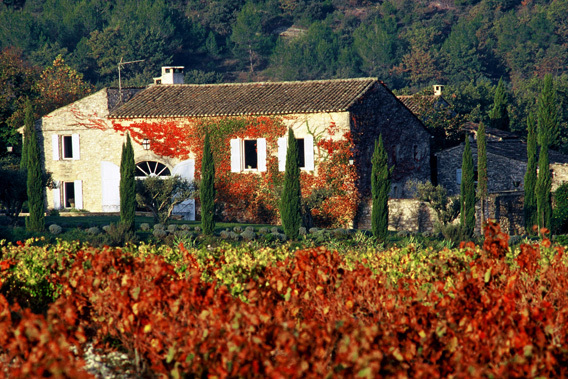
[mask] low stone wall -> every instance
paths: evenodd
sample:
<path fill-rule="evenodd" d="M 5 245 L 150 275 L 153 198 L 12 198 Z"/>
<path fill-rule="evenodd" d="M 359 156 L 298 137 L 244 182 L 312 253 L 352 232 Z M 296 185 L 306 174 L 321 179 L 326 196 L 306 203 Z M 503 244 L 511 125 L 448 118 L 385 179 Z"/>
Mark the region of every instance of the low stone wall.
<path fill-rule="evenodd" d="M 389 230 L 396 231 L 424 232 L 433 230 L 434 223 L 437 219 L 435 213 L 429 208 L 427 204 L 415 199 L 389 199 Z M 361 202 L 359 209 L 355 227 L 359 229 L 371 229 L 371 199 Z"/>
<path fill-rule="evenodd" d="M 395 231 L 422 232 L 433 231 L 434 225 L 437 220 L 435 212 L 425 203 L 415 199 L 389 199 L 389 230 Z M 525 232 L 524 223 L 524 195 L 523 191 L 513 191 L 491 194 L 488 196 L 485 209 L 485 218 L 495 220 L 500 224 L 503 231 L 511 235 L 523 234 Z M 371 230 L 371 199 L 361 202 L 354 228 Z M 477 201 L 476 208 L 476 233 L 481 234 L 481 224 L 480 226 L 481 214 L 480 205 Z"/>

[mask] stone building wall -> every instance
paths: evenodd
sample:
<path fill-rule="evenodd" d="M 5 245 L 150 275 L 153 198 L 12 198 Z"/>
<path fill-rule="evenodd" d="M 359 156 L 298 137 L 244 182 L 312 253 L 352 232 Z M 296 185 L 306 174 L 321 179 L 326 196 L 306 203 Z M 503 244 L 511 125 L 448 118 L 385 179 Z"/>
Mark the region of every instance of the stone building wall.
<path fill-rule="evenodd" d="M 432 231 L 437 220 L 436 214 L 429 208 L 427 204 L 415 199 L 389 199 L 388 205 L 389 209 L 389 230 L 394 231 L 404 231 L 420 233 Z M 359 216 L 355 225 L 356 228 L 360 229 L 371 230 L 371 219 L 372 201 L 368 199 L 365 201 L 361 202 L 358 214 Z"/>
<path fill-rule="evenodd" d="M 52 173 L 52 177 L 58 186 L 54 189 L 47 189 L 46 197 L 48 209 L 64 207 L 63 199 L 64 183 L 80 182 L 80 186 L 74 188 L 81 191 L 82 204 L 81 208 L 89 211 L 98 212 L 104 211 L 102 203 L 103 172 L 103 165 L 119 168 L 123 144 L 126 138 L 113 130 L 111 124 L 106 118 L 109 111 L 109 99 L 113 98 L 107 93 L 108 89 L 104 89 L 96 93 L 55 111 L 43 117 L 39 123 L 39 130 L 41 134 L 40 145 L 43 152 L 45 170 Z M 133 146 L 136 162 L 148 160 L 163 162 L 171 171 L 179 160 L 157 156 L 149 151 L 144 150 L 142 146 L 133 142 Z M 73 146 L 73 158 L 65 158 L 63 153 L 64 147 L 63 137 L 70 136 L 77 141 Z M 60 206 L 56 206 L 59 198 Z"/>
<path fill-rule="evenodd" d="M 425 181 L 430 179 L 430 142 L 431 136 L 420 121 L 384 86 L 377 85 L 351 107 L 352 136 L 355 144 L 355 161 L 358 167 L 363 197 L 370 196 L 370 190 L 371 159 L 373 154 L 375 141 L 381 133 L 389 161 L 389 166 L 393 168 L 391 176 L 391 198 L 408 198 L 413 195 L 406 189 L 406 183 L 411 180 Z"/>
<path fill-rule="evenodd" d="M 524 188 L 524 177 L 526 170 L 526 163 L 490 153 L 488 151 L 487 156 L 488 192 L 491 193 L 503 191 L 512 191 Z M 463 151 L 465 146 L 465 144 L 437 153 L 437 179 L 438 183 L 447 189 L 449 195 L 455 195 L 460 193 L 460 185 L 458 181 L 459 172 L 461 171 Z M 475 168 L 477 171 L 477 149 L 474 144 L 471 149 Z"/>

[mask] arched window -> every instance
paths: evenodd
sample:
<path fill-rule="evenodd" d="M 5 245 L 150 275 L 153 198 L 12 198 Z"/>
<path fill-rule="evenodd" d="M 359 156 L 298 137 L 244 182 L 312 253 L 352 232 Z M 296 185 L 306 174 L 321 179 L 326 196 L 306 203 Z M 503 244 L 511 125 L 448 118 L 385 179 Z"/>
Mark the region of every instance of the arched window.
<path fill-rule="evenodd" d="M 171 176 L 171 173 L 168 167 L 161 163 L 153 161 L 144 161 L 136 164 L 136 172 L 135 176 L 138 177 L 159 176 L 160 177 Z"/>

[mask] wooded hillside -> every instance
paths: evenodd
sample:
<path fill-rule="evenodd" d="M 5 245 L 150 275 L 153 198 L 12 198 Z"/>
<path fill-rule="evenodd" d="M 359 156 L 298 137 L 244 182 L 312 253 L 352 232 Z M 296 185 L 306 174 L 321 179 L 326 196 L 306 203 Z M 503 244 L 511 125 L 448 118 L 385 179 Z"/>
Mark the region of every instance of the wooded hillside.
<path fill-rule="evenodd" d="M 382 1 L 360 0 L 226 0 L 111 0 L 4 0 L 0 7 L 0 144 L 17 143 L 13 129 L 22 125 L 22 106 L 25 96 L 35 100 L 37 116 L 82 96 L 90 90 L 118 84 L 117 62 L 143 59 L 143 62 L 125 65 L 122 74 L 122 86 L 140 86 L 150 84 L 163 65 L 185 65 L 186 83 L 205 83 L 260 80 L 295 80 L 374 76 L 383 81 L 394 91 L 407 94 L 430 90 L 432 84 L 445 84 L 444 97 L 469 120 L 488 122 L 497 83 L 501 77 L 504 81 L 511 129 L 525 132 L 528 112 L 536 109 L 535 103 L 542 86 L 542 77 L 548 72 L 554 76 L 562 133 L 558 147 L 568 151 L 568 111 L 564 105 L 568 102 L 568 0 L 400 0 Z"/>

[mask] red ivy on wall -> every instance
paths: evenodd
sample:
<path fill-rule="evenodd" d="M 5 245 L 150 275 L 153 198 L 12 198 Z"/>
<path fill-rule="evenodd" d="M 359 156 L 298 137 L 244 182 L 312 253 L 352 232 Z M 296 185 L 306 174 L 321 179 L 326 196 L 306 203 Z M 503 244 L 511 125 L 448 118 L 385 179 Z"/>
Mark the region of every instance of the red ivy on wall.
<path fill-rule="evenodd" d="M 217 204 L 224 219 L 258 223 L 278 223 L 279 219 L 278 205 L 284 173 L 278 171 L 278 139 L 286 134 L 287 130 L 280 118 L 261 116 L 255 117 L 192 119 L 169 119 L 161 121 L 113 121 L 113 128 L 120 133 L 129 132 L 134 141 L 141 144 L 144 139 L 150 139 L 151 150 L 158 155 L 187 159 L 191 156 L 196 160 L 195 171 L 196 179 L 200 178 L 203 141 L 206 133 L 209 132 L 215 162 L 216 174 Z M 317 205 L 310 210 L 317 226 L 336 227 L 349 225 L 355 217 L 359 196 L 355 183 L 357 179 L 355 167 L 349 164 L 353 148 L 353 142 L 349 133 L 344 134 L 342 140 L 334 140 L 330 137 L 338 132 L 336 125 L 331 123 L 327 131 L 328 138 L 315 138 L 316 161 L 316 172 L 301 172 L 302 194 L 307 203 Z M 231 173 L 230 140 L 235 138 L 250 139 L 265 138 L 267 143 L 267 172 Z"/>

